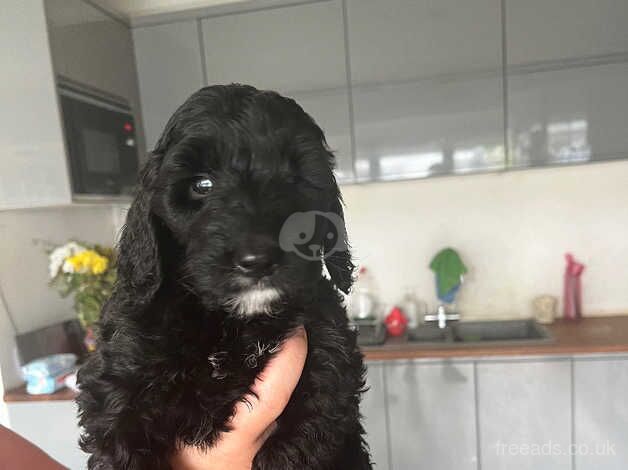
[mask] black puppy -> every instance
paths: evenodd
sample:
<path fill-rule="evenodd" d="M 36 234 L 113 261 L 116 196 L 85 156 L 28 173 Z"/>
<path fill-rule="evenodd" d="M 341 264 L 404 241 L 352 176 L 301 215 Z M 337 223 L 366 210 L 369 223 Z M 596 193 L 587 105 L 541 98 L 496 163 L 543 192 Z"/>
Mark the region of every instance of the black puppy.
<path fill-rule="evenodd" d="M 90 454 L 89 468 L 94 470 L 169 469 L 169 458 L 179 445 L 211 446 L 227 428 L 235 405 L 248 393 L 253 382 L 283 340 L 297 325 L 304 325 L 308 334 L 309 351 L 301 379 L 274 432 L 254 459 L 254 469 L 292 469 L 339 470 L 371 468 L 358 409 L 365 371 L 354 334 L 349 328 L 338 289 L 347 292 L 352 282 L 352 263 L 348 252 L 339 190 L 332 172 L 333 159 L 320 128 L 293 100 L 248 86 L 231 85 L 206 87 L 190 97 L 173 115 L 142 173 L 141 186 L 129 212 L 119 247 L 118 281 L 115 292 L 103 310 L 97 348 L 79 372 L 80 424 L 85 428 L 80 447 Z M 325 265 L 331 279 L 322 274 Z"/>

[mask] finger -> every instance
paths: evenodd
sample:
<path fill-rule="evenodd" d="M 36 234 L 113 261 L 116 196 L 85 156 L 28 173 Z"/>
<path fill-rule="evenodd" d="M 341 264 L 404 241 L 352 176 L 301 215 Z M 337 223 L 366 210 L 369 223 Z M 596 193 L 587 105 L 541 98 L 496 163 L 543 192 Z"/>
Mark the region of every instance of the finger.
<path fill-rule="evenodd" d="M 300 378 L 306 360 L 308 347 L 307 335 L 304 327 L 298 327 L 293 334 L 284 340 L 280 350 L 268 363 L 253 385 L 252 390 L 257 396 L 247 396 L 248 403 L 239 403 L 236 407 L 236 412 L 232 421 L 233 428 L 246 429 L 251 432 L 260 434 L 277 419 L 284 409 L 288 402 Z"/>

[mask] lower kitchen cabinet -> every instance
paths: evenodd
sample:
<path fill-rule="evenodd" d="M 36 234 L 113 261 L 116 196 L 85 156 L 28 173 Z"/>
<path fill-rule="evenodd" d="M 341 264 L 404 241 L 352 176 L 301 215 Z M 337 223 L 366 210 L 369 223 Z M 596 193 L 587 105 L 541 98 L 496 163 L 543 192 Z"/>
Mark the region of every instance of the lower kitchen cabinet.
<path fill-rule="evenodd" d="M 384 365 L 380 363 L 367 363 L 367 384 L 368 390 L 363 396 L 360 408 L 366 433 L 366 439 L 369 445 L 371 454 L 371 459 L 377 470 L 389 470 L 388 435 L 388 425 L 387 421 L 385 389 L 384 374 Z"/>
<path fill-rule="evenodd" d="M 428 469 L 433 470 L 475 470 L 477 467 L 473 364 L 469 362 L 447 361 L 427 362 L 416 361 L 401 363 L 389 363 L 385 365 L 386 396 L 388 408 L 390 432 L 390 458 L 392 470 Z"/>
<path fill-rule="evenodd" d="M 628 386 L 628 357 L 619 357 L 601 359 L 595 358 L 574 360 L 574 419 L 575 469 L 580 470 L 625 470 L 628 466 L 628 401 L 626 397 Z"/>
<path fill-rule="evenodd" d="M 569 359 L 542 359 L 526 361 L 477 362 L 478 426 L 479 430 L 480 468 L 484 470 L 563 470 L 570 470 L 572 464 L 569 452 L 571 441 L 571 363 Z"/>
<path fill-rule="evenodd" d="M 45 402 L 24 402 L 8 403 L 8 410 L 11 429 L 33 443 L 70 470 L 82 470 L 87 468 L 87 455 L 81 451 L 78 445 L 80 430 L 78 424 L 76 404 L 72 401 L 49 401 Z"/>

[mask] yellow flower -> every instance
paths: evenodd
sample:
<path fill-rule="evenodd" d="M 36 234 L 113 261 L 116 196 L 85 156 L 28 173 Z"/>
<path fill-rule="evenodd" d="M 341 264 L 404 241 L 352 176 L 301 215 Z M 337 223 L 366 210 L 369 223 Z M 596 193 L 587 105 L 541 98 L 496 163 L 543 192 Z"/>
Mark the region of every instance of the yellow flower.
<path fill-rule="evenodd" d="M 107 269 L 109 261 L 106 257 L 99 255 L 95 250 L 86 250 L 68 258 L 66 261 L 72 266 L 74 272 L 83 273 L 90 272 L 91 274 L 98 275 L 103 273 Z"/>
<path fill-rule="evenodd" d="M 108 265 L 108 259 L 102 256 L 98 255 L 92 260 L 91 269 L 91 270 L 94 275 L 98 275 L 103 273 L 107 269 Z"/>

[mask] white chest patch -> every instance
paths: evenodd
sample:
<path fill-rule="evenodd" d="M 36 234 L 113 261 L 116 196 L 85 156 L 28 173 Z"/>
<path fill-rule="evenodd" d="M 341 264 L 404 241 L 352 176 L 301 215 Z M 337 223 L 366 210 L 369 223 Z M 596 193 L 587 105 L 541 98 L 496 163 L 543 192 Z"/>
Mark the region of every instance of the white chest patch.
<path fill-rule="evenodd" d="M 241 315 L 266 314 L 270 313 L 271 304 L 279 298 L 280 294 L 277 289 L 268 287 L 262 288 L 252 288 L 229 300 L 228 305 L 233 311 Z"/>

